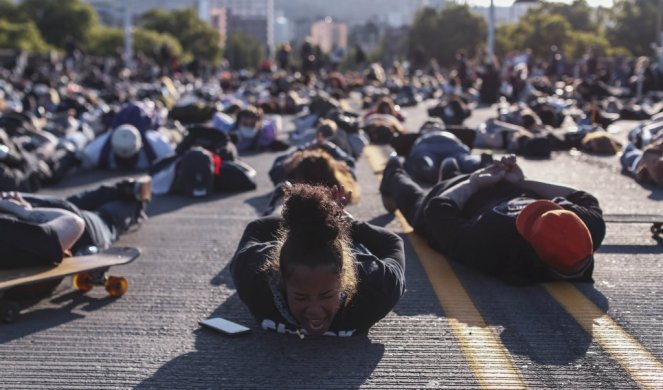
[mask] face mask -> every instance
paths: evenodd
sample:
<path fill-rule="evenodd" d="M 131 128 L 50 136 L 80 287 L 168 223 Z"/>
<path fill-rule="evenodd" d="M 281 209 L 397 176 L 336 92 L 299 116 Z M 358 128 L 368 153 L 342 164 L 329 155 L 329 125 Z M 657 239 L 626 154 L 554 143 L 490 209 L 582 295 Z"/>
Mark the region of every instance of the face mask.
<path fill-rule="evenodd" d="M 256 128 L 247 126 L 240 126 L 238 130 L 240 138 L 243 139 L 250 139 L 254 138 L 257 134 L 258 130 Z"/>
<path fill-rule="evenodd" d="M 141 153 L 137 153 L 132 156 L 127 158 L 122 158 L 116 155 L 115 156 L 115 161 L 118 167 L 119 168 L 123 170 L 131 170 L 135 169 L 139 159 Z"/>

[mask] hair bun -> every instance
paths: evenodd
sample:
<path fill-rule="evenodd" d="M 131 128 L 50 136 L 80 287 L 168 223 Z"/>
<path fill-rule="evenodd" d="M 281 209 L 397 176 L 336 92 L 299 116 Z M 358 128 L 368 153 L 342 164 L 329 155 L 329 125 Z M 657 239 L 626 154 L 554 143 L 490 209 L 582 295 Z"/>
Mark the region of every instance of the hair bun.
<path fill-rule="evenodd" d="M 291 189 L 287 190 L 286 199 L 283 211 L 283 215 L 285 226 L 293 238 L 298 238 L 301 243 L 308 247 L 315 247 L 323 245 L 336 239 L 347 224 L 344 219 L 342 207 L 331 198 L 328 187 L 321 186 L 314 186 L 306 184 L 295 184 Z"/>

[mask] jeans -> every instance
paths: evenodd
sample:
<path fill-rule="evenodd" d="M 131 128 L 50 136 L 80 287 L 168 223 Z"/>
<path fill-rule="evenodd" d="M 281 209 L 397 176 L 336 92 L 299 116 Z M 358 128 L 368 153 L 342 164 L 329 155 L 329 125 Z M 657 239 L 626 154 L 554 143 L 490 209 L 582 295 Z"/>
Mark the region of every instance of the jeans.
<path fill-rule="evenodd" d="M 624 171 L 625 171 L 632 175 L 635 175 L 637 170 L 638 165 L 643 155 L 643 151 L 639 149 L 633 144 L 629 144 L 625 149 L 621 157 L 620 158 L 620 162 Z"/>

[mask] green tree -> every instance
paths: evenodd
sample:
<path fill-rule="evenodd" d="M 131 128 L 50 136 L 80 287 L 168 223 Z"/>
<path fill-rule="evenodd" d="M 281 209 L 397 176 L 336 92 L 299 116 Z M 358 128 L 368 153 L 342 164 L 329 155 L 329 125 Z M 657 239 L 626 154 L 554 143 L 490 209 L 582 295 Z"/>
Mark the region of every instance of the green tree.
<path fill-rule="evenodd" d="M 170 11 L 170 12 L 159 9 L 150 10 L 141 16 L 140 21 L 140 26 L 146 29 L 168 34 L 176 38 L 179 42 L 184 51 L 184 55 L 188 57 L 192 57 L 208 61 L 215 64 L 219 62 L 221 58 L 222 51 L 220 47 L 220 38 L 218 32 L 199 19 L 193 9 L 187 9 Z"/>
<path fill-rule="evenodd" d="M 0 19 L 0 48 L 24 50 L 30 52 L 43 52 L 49 50 L 50 46 L 44 42 L 36 26 L 32 22 L 12 23 L 4 19 Z"/>
<path fill-rule="evenodd" d="M 613 46 L 629 48 L 633 55 L 647 55 L 651 54 L 651 44 L 656 42 L 656 35 L 658 11 L 658 1 L 648 0 L 616 0 L 612 10 L 612 26 L 608 28 L 606 33 L 608 39 Z"/>
<path fill-rule="evenodd" d="M 495 53 L 498 57 L 502 57 L 507 53 L 511 51 L 519 49 L 523 49 L 517 43 L 514 38 L 516 36 L 516 32 L 517 24 L 505 24 L 503 25 L 497 25 L 495 32 Z"/>
<path fill-rule="evenodd" d="M 570 34 L 569 44 L 566 53 L 573 58 L 581 58 L 590 48 L 599 56 L 613 55 L 610 44 L 605 37 L 589 32 L 575 31 Z"/>
<path fill-rule="evenodd" d="M 550 2 L 542 3 L 539 8 L 532 8 L 527 12 L 540 12 L 551 15 L 559 15 L 564 17 L 570 24 L 573 30 L 576 30 L 588 32 L 597 30 L 597 25 L 593 19 L 592 15 L 593 13 L 592 8 L 587 4 L 586 0 L 574 0 L 572 4 L 567 4 L 556 2 Z"/>
<path fill-rule="evenodd" d="M 481 46 L 485 40 L 487 28 L 485 22 L 482 17 L 471 12 L 467 5 L 450 4 L 440 14 L 430 8 L 425 8 L 416 13 L 409 35 L 409 44 L 411 53 L 417 48 L 421 48 L 429 57 L 436 58 L 441 64 L 448 65 L 453 62 L 456 52 L 460 49 L 471 51 Z"/>
<path fill-rule="evenodd" d="M 469 7 L 465 5 L 456 5 L 446 7 L 440 14 L 440 25 L 439 34 L 436 39 L 438 43 L 438 60 L 442 63 L 448 63 L 454 59 L 457 51 L 460 49 L 466 49 L 469 55 L 473 55 L 475 50 L 484 44 L 487 34 L 487 27 L 484 19 L 480 16 L 471 12 Z"/>
<path fill-rule="evenodd" d="M 170 35 L 140 28 L 133 29 L 133 48 L 136 53 L 141 52 L 151 58 L 158 59 L 160 49 L 164 44 L 169 46 L 172 54 L 176 57 L 182 56 L 182 49 L 179 41 Z M 112 56 L 116 54 L 118 50 L 123 50 L 124 46 L 124 34 L 123 29 L 107 27 L 98 27 L 92 30 L 88 41 L 87 52 L 93 55 L 102 56 Z"/>
<path fill-rule="evenodd" d="M 521 19 L 515 30 L 513 39 L 518 43 L 520 48 L 531 48 L 535 57 L 547 57 L 550 47 L 554 45 L 564 50 L 566 45 L 569 40 L 571 31 L 571 25 L 562 15 L 548 15 L 540 13 L 529 13 Z"/>
<path fill-rule="evenodd" d="M 158 59 L 160 55 L 160 48 L 165 45 L 169 46 L 171 55 L 176 58 L 181 57 L 183 53 L 182 46 L 176 38 L 166 33 L 162 33 L 142 28 L 134 28 L 133 35 L 134 50 L 136 53 L 141 52 L 152 58 Z"/>
<path fill-rule="evenodd" d="M 243 69 L 241 68 L 251 69 L 256 68 L 263 56 L 263 50 L 262 45 L 258 41 L 247 35 L 242 33 L 235 33 L 230 36 L 227 42 L 225 52 L 225 56 L 229 63 L 232 69 Z"/>
<path fill-rule="evenodd" d="M 66 40 L 70 37 L 77 42 L 84 44 L 90 32 L 98 23 L 98 17 L 93 7 L 79 0 L 24 0 L 18 8 L 23 13 L 29 16 L 34 22 L 41 33 L 41 35 L 46 42 L 60 48 L 64 48 Z"/>
<path fill-rule="evenodd" d="M 86 52 L 91 55 L 96 56 L 114 56 L 117 52 L 118 49 L 122 49 L 124 44 L 124 34 L 122 29 L 109 27 L 99 26 L 91 30 L 86 45 Z"/>
<path fill-rule="evenodd" d="M 410 54 L 412 57 L 417 50 L 427 54 L 427 59 L 436 54 L 433 51 L 433 43 L 437 34 L 438 15 L 434 8 L 425 7 L 421 9 L 416 13 L 411 27 L 409 31 L 408 43 Z"/>
<path fill-rule="evenodd" d="M 31 21 L 29 17 L 23 12 L 14 4 L 8 0 L 0 0 L 0 19 L 4 19 L 13 23 L 23 23 Z"/>

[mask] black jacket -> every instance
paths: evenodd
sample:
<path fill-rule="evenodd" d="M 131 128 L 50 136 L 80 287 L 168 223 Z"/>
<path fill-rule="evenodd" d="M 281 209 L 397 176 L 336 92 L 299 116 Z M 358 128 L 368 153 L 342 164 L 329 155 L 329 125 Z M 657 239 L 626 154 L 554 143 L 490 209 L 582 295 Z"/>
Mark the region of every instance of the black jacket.
<path fill-rule="evenodd" d="M 405 290 L 403 242 L 400 237 L 382 228 L 355 221 L 352 225 L 351 235 L 353 243 L 352 251 L 356 258 L 358 277 L 358 291 L 347 304 L 343 302 L 326 335 L 349 336 L 367 332 L 370 327 L 389 313 Z M 276 244 L 275 235 L 280 226 L 282 218 L 278 216 L 269 216 L 251 222 L 246 228 L 230 267 L 234 283 L 241 299 L 248 307 L 263 329 L 275 330 L 280 333 L 293 333 L 302 329 L 288 310 L 285 295 L 278 286 L 270 284 L 268 274 L 259 270 Z"/>
<path fill-rule="evenodd" d="M 531 245 L 516 231 L 516 219 L 523 207 L 531 201 L 543 197 L 533 192 L 523 190 L 507 182 L 502 182 L 491 188 L 480 191 L 471 197 L 461 211 L 451 199 L 437 196 L 450 186 L 443 181 L 431 191 L 426 198 L 417 219 L 415 229 L 426 237 L 432 247 L 446 255 L 452 260 L 462 263 L 484 272 L 498 276 L 513 284 L 528 284 L 559 279 L 546 265 L 539 260 Z M 575 191 L 565 198 L 559 197 L 551 200 L 565 209 L 573 212 L 581 218 L 588 228 L 592 237 L 594 250 L 598 249 L 605 235 L 605 226 L 598 200 L 594 196 L 582 191 Z M 591 266 L 580 276 L 572 280 L 582 282 L 592 282 L 593 260 Z M 467 175 L 461 178 L 455 178 L 451 186 L 467 179 Z"/>

